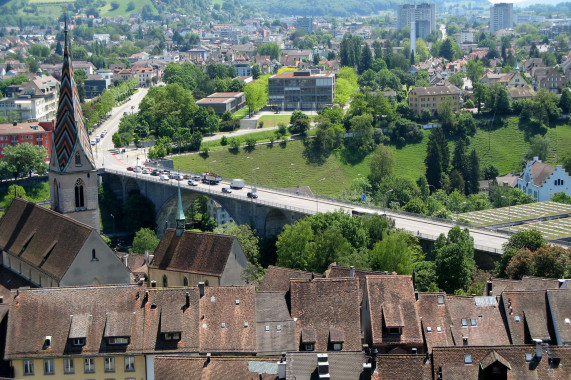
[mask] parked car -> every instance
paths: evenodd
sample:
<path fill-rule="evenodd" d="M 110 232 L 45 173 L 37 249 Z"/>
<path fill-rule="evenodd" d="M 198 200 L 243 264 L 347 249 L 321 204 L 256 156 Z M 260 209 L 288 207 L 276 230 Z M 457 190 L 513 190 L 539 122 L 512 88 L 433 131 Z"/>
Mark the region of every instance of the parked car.
<path fill-rule="evenodd" d="M 232 193 L 232 190 L 231 189 L 227 187 L 223 187 L 222 190 L 223 193 Z"/>
<path fill-rule="evenodd" d="M 96 140 L 91 140 L 91 144 L 92 146 L 96 145 Z"/>
<path fill-rule="evenodd" d="M 152 171 L 151 174 L 153 176 L 160 176 L 158 175 L 162 174 L 160 170 L 156 169 Z"/>
<path fill-rule="evenodd" d="M 179 174 L 177 174 L 174 179 L 179 180 L 177 181 L 182 181 L 184 179 L 183 175 Z"/>
<path fill-rule="evenodd" d="M 199 181 L 201 180 L 201 176 L 195 175 L 190 178 L 195 181 Z"/>
<path fill-rule="evenodd" d="M 188 174 L 184 174 L 183 177 L 186 181 L 187 180 L 191 179 L 191 176 Z"/>
<path fill-rule="evenodd" d="M 252 192 L 248 192 L 247 195 L 247 197 L 255 199 L 259 198 L 258 197 L 257 193 Z"/>
<path fill-rule="evenodd" d="M 148 174 L 151 172 L 149 170 L 145 168 L 145 169 L 142 170 L 142 174 Z"/>
<path fill-rule="evenodd" d="M 176 179 L 178 176 L 178 174 L 176 173 L 170 173 L 169 176 L 170 179 Z"/>
<path fill-rule="evenodd" d="M 142 171 L 143 170 L 139 167 L 136 167 L 132 170 L 136 173 L 141 173 Z"/>
<path fill-rule="evenodd" d="M 167 181 L 169 181 L 169 177 L 167 175 L 163 174 L 161 175 L 160 176 L 160 180 Z"/>
<path fill-rule="evenodd" d="M 134 171 L 134 168 L 130 166 L 128 168 L 127 166 L 127 171 Z"/>
<path fill-rule="evenodd" d="M 193 186 L 198 186 L 198 182 L 197 182 L 193 180 L 188 180 L 188 185 Z"/>

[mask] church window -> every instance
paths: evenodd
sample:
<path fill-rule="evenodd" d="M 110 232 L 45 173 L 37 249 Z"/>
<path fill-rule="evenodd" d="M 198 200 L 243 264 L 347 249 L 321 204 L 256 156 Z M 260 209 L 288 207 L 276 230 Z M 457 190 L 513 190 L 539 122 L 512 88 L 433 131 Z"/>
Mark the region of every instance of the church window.
<path fill-rule="evenodd" d="M 76 152 L 75 157 L 75 166 L 82 166 L 80 153 L 78 152 Z"/>
<path fill-rule="evenodd" d="M 54 187 L 54 193 L 53 206 L 55 210 L 59 210 L 59 191 L 57 182 L 54 178 L 53 189 Z"/>
<path fill-rule="evenodd" d="M 183 282 L 183 286 L 186 286 L 184 287 L 188 286 L 188 280 L 185 276 L 184 278 Z"/>
<path fill-rule="evenodd" d="M 79 178 L 76 182 L 75 187 L 75 207 L 78 208 L 84 208 L 85 206 L 84 193 L 84 182 L 80 179 Z"/>

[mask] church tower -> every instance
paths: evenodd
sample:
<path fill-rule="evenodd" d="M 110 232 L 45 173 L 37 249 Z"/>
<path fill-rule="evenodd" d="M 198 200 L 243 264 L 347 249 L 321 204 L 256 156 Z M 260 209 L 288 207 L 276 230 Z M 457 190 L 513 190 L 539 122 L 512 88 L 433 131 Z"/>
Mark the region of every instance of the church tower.
<path fill-rule="evenodd" d="M 66 16 L 64 33 L 65 37 L 64 54 L 60 90 L 59 101 L 49 168 L 51 208 L 56 211 L 94 228 L 99 232 L 100 228 L 100 221 L 98 205 L 98 193 L 97 170 L 90 144 L 75 82 L 69 48 L 67 22 Z"/>

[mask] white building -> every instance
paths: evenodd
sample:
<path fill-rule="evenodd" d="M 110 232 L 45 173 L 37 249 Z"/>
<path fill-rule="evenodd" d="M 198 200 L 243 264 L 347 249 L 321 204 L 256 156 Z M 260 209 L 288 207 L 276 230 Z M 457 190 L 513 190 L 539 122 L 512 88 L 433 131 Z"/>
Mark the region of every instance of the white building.
<path fill-rule="evenodd" d="M 529 161 L 517 180 L 517 187 L 540 202 L 550 200 L 555 193 L 563 192 L 571 197 L 571 178 L 567 172 L 559 165 L 556 167 L 551 166 L 544 163 L 536 157 L 531 161 Z"/>
<path fill-rule="evenodd" d="M 490 34 L 492 34 L 498 30 L 505 29 L 513 28 L 513 3 L 499 3 L 493 5 L 490 9 Z"/>
<path fill-rule="evenodd" d="M 219 203 L 212 199 L 209 199 L 207 205 L 207 210 L 208 214 L 211 218 L 215 219 L 218 225 L 225 225 L 228 223 L 233 221 L 233 219 L 223 207 Z"/>

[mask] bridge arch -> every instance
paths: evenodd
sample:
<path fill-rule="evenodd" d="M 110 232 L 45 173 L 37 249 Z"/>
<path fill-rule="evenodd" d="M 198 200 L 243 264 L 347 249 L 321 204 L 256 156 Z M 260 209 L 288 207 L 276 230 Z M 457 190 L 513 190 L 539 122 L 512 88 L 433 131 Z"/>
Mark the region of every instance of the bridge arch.
<path fill-rule="evenodd" d="M 290 223 L 290 221 L 286 215 L 281 210 L 273 208 L 269 211 L 266 216 L 264 224 L 264 232 L 266 236 L 277 236 L 282 230 L 285 225 Z"/>
<path fill-rule="evenodd" d="M 124 183 L 124 196 L 123 198 L 125 202 L 132 192 L 140 193 L 140 189 L 138 184 L 136 180 L 132 178 L 128 178 Z"/>

